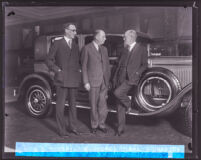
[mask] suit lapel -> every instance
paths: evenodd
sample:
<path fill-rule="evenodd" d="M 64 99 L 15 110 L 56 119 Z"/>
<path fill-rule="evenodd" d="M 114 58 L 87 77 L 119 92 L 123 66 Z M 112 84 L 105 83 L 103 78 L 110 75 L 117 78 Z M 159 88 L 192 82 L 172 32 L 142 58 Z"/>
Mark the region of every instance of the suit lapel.
<path fill-rule="evenodd" d="M 98 58 L 99 59 L 101 60 L 101 55 L 99 54 L 102 54 L 98 52 L 93 43 L 92 41 L 91 43 L 91 47 L 92 51 Z M 101 48 L 100 46 L 99 50 Z"/>
<path fill-rule="evenodd" d="M 136 57 L 137 52 L 139 45 L 137 42 L 136 44 L 133 49 L 132 49 L 128 60 L 128 64 L 133 61 L 133 58 Z"/>
<path fill-rule="evenodd" d="M 63 37 L 62 42 L 63 47 L 64 45 L 64 49 L 67 50 L 65 51 L 69 53 L 70 49 L 70 48 L 67 43 L 65 39 Z"/>

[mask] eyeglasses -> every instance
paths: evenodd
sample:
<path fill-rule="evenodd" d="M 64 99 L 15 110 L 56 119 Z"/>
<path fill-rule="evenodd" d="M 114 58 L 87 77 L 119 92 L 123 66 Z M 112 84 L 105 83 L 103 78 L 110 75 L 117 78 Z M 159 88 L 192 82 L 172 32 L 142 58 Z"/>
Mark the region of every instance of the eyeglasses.
<path fill-rule="evenodd" d="M 73 29 L 65 28 L 73 32 L 77 32 L 77 30 L 75 29 Z"/>

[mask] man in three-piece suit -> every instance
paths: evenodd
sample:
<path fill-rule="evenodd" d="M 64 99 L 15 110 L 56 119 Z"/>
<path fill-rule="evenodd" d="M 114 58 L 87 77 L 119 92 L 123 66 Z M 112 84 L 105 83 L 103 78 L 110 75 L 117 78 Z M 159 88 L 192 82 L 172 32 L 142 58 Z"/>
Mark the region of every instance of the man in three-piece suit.
<path fill-rule="evenodd" d="M 142 73 L 147 67 L 148 56 L 146 48 L 142 45 L 136 42 L 137 35 L 135 30 L 127 30 L 124 35 L 124 45 L 125 47 L 122 53 L 119 61 L 118 66 L 113 79 L 116 86 L 114 93 L 117 99 L 117 111 L 118 127 L 116 133 L 119 136 L 124 133 L 125 119 L 125 113 L 129 113 L 131 110 L 131 101 L 127 95 L 129 90 L 134 86 L 132 85 L 138 85 L 139 80 Z"/>
<path fill-rule="evenodd" d="M 91 131 L 94 135 L 96 133 L 97 129 L 99 129 L 106 134 L 107 130 L 107 129 L 105 125 L 105 121 L 107 116 L 108 111 L 106 99 L 107 99 L 107 94 L 109 83 L 110 73 L 109 62 L 108 53 L 106 47 L 102 46 L 103 45 L 106 39 L 104 30 L 96 30 L 94 34 L 94 40 L 83 48 L 81 57 L 82 67 L 82 73 L 84 86 L 87 91 L 89 91 L 89 98 L 91 109 L 91 113 L 90 117 L 91 123 Z"/>
<path fill-rule="evenodd" d="M 80 58 L 78 45 L 72 40 L 75 38 L 76 32 L 76 26 L 72 23 L 66 23 L 68 24 L 64 24 L 64 37 L 58 40 L 55 40 L 51 47 L 49 51 L 49 53 L 46 59 L 46 63 L 50 70 L 51 70 L 55 73 L 54 82 L 56 86 L 56 120 L 57 122 L 59 135 L 63 138 L 68 137 L 67 126 L 64 114 L 65 102 L 66 98 L 68 98 L 69 106 L 69 113 L 68 117 L 69 127 L 69 131 L 77 135 L 79 134 L 76 127 L 76 123 L 77 119 L 76 114 L 76 93 L 81 81 L 81 73 L 80 71 L 81 67 L 79 61 Z"/>

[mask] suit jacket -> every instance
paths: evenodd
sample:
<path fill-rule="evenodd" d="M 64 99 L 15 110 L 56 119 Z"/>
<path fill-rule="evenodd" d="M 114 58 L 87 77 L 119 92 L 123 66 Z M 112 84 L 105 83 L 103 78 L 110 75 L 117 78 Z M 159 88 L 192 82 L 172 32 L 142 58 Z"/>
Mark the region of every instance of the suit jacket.
<path fill-rule="evenodd" d="M 54 79 L 55 85 L 65 87 L 79 87 L 81 80 L 81 75 L 80 68 L 81 70 L 80 61 L 80 57 L 78 45 L 76 43 L 72 42 L 72 45 L 71 50 L 64 38 L 63 38 L 59 40 L 55 40 L 50 49 L 46 59 L 46 63 L 50 70 L 54 71 L 55 75 Z M 59 73 L 58 70 L 61 69 L 61 70 Z"/>
<path fill-rule="evenodd" d="M 148 65 L 148 54 L 146 49 L 147 48 L 142 45 L 138 43 L 136 43 L 136 44 L 129 54 L 129 51 L 126 49 L 124 49 L 119 60 L 118 66 L 114 76 L 113 83 L 117 84 L 121 83 L 125 80 L 127 80 L 129 85 L 137 85 L 140 79 L 142 72 L 146 70 Z"/>
<path fill-rule="evenodd" d="M 83 48 L 81 57 L 82 67 L 82 72 L 83 82 L 84 84 L 89 83 L 93 87 L 99 87 L 104 79 L 106 86 L 109 86 L 110 71 L 108 54 L 107 50 L 108 49 L 103 46 L 99 46 L 99 52 L 98 52 L 93 43 L 94 42 L 91 42 Z"/>

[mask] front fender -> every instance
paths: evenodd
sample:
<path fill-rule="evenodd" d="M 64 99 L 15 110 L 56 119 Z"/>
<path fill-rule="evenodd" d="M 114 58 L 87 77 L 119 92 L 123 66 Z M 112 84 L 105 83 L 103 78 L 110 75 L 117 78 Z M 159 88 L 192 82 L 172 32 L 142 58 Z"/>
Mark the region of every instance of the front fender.
<path fill-rule="evenodd" d="M 24 88 L 27 84 L 28 83 L 32 81 L 34 82 L 35 80 L 39 80 L 46 86 L 48 90 L 52 90 L 51 89 L 50 85 L 48 81 L 43 75 L 35 73 L 31 74 L 30 74 L 25 77 L 24 78 L 20 84 L 19 89 L 18 97 L 17 97 L 18 99 L 22 97 L 23 95 L 23 90 Z"/>

